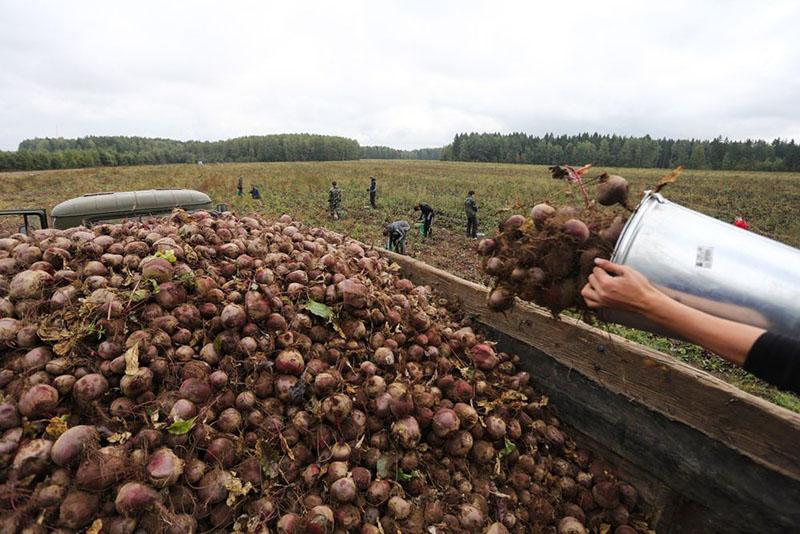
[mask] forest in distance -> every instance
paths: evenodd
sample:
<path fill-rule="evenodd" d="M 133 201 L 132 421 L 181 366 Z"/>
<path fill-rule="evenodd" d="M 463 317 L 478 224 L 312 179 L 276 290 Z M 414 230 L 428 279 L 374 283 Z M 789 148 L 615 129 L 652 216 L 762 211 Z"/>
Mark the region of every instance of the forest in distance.
<path fill-rule="evenodd" d="M 523 133 L 460 133 L 445 147 L 405 150 L 382 146 L 361 146 L 357 140 L 338 136 L 306 134 L 282 134 L 241 137 L 217 141 L 183 141 L 168 139 L 125 136 L 90 136 L 72 139 L 58 138 L 35 138 L 22 141 L 16 151 L 0 151 L 0 171 L 17 171 L 205 162 L 210 163 L 281 162 L 302 161 L 339 161 L 365 159 L 394 159 L 536 164 L 548 165 L 569 163 L 577 165 L 588 163 L 605 166 L 647 168 L 671 168 L 681 164 L 688 169 L 787 172 L 800 172 L 800 146 L 793 140 L 735 140 L 719 137 L 712 140 L 639 137 L 602 134 L 554 135 L 535 136 Z"/>

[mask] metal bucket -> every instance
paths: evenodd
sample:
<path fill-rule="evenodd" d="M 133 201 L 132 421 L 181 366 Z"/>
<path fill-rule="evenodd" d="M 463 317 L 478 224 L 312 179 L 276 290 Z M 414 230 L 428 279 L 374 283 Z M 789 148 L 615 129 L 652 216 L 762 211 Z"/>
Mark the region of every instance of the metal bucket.
<path fill-rule="evenodd" d="M 635 268 L 666 294 L 689 306 L 716 316 L 796 337 L 800 334 L 800 250 L 715 219 L 666 200 L 660 194 L 648 192 L 624 227 L 613 254 L 612 261 Z M 670 330 L 659 327 L 638 314 L 604 309 L 600 316 L 603 320 L 674 337 Z"/>

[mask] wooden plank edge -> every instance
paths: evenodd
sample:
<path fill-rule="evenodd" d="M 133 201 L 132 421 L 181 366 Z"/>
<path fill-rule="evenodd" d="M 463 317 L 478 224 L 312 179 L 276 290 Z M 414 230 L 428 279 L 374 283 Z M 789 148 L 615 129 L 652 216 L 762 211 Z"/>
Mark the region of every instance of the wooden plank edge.
<path fill-rule="evenodd" d="M 485 305 L 488 288 L 463 279 L 415 259 L 380 249 L 381 254 L 394 261 L 410 279 L 438 290 L 451 301 L 455 299 L 482 322 L 535 347 L 613 392 L 621 394 L 669 418 L 683 423 L 725 444 L 758 463 L 800 481 L 800 456 L 797 452 L 797 445 L 800 441 L 800 415 L 745 392 L 707 373 L 664 354 L 570 318 L 557 321 L 541 309 L 518 299 L 511 310 L 502 314 L 490 312 Z M 694 398 L 677 398 L 678 391 Z M 537 329 L 545 330 L 545 336 L 535 336 Z M 604 360 L 595 356 L 599 351 Z"/>

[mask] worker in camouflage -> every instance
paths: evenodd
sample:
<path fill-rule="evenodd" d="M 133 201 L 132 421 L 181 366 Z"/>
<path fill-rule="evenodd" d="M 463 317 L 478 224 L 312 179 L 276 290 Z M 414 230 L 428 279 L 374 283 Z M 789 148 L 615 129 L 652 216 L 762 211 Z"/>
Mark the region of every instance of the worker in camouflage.
<path fill-rule="evenodd" d="M 383 231 L 383 235 L 388 237 L 386 249 L 394 251 L 400 254 L 405 254 L 405 241 L 411 226 L 407 221 L 401 220 L 386 225 Z"/>
<path fill-rule="evenodd" d="M 340 217 L 339 211 L 341 206 L 341 191 L 338 187 L 336 181 L 332 181 L 332 186 L 329 191 L 328 200 L 330 216 L 337 221 Z"/>
<path fill-rule="evenodd" d="M 243 195 L 243 177 L 239 176 L 237 180 L 237 196 L 242 197 Z"/>
<path fill-rule="evenodd" d="M 470 238 L 477 238 L 477 215 L 478 207 L 474 197 L 475 192 L 470 189 L 464 203 L 467 221 L 466 228 L 466 235 Z"/>
<path fill-rule="evenodd" d="M 373 210 L 377 208 L 376 202 L 377 188 L 376 182 L 376 178 L 374 176 L 370 178 L 370 184 L 368 189 L 370 205 Z"/>

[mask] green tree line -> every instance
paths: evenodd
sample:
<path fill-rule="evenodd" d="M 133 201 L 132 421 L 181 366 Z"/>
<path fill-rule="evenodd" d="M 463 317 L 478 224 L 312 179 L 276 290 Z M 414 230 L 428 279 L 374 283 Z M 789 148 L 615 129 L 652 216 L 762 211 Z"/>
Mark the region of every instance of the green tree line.
<path fill-rule="evenodd" d="M 591 162 L 597 165 L 623 167 L 670 168 L 680 165 L 693 169 L 749 170 L 762 171 L 800 171 L 800 146 L 792 140 L 775 139 L 771 142 L 760 140 L 734 141 L 720 137 L 710 140 L 654 138 L 649 136 L 633 137 L 594 134 L 562 135 L 547 134 L 541 137 L 519 133 L 506 134 L 492 133 L 464 133 L 456 135 L 452 143 L 442 148 L 442 160 L 463 161 L 544 164 L 569 164 L 580 165 Z"/>
<path fill-rule="evenodd" d="M 410 150 L 405 150 L 397 149 L 385 146 L 361 146 L 361 159 L 398 159 L 421 160 L 441 160 L 442 148 L 426 148 Z"/>
<path fill-rule="evenodd" d="M 0 171 L 57 169 L 105 166 L 208 162 L 330 161 L 360 159 L 361 147 L 356 140 L 334 136 L 303 134 L 278 134 L 274 135 L 240 137 L 221 141 L 180 141 L 168 139 L 119 136 L 92 136 L 74 139 L 54 138 L 39 138 L 22 141 L 17 151 L 0 151 Z"/>

